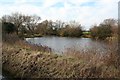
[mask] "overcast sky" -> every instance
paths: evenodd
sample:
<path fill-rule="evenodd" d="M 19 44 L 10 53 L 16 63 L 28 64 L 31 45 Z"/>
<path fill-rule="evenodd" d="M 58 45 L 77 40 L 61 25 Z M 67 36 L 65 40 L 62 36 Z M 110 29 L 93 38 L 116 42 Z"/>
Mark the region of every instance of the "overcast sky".
<path fill-rule="evenodd" d="M 88 29 L 92 26 L 91 25 L 100 23 L 101 22 L 105 19 L 109 18 L 113 18 L 117 19 L 118 17 L 118 1 L 120 0 L 0 0 L 0 17 L 6 14 L 10 14 L 16 12 L 20 12 L 26 14 L 39 15 L 43 21 L 44 20 L 46 19 L 55 21 L 56 20 L 69 21 L 74 20 L 81 23 L 84 27 L 85 25 L 85 29 Z"/>

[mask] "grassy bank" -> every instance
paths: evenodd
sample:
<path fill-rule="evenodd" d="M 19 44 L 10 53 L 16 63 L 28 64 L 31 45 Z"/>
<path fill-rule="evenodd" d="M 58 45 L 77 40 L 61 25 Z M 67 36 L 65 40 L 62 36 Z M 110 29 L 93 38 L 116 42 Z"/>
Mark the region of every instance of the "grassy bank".
<path fill-rule="evenodd" d="M 2 48 L 3 48 L 2 56 L 3 72 L 4 70 L 6 71 L 14 77 L 19 78 L 43 78 L 69 78 L 73 77 L 88 78 L 120 78 L 120 59 L 115 49 L 110 50 L 107 55 L 98 54 L 93 50 L 86 52 L 79 52 L 71 49 L 66 52 L 66 54 L 60 55 L 56 54 L 51 52 L 49 48 L 41 46 L 31 45 L 27 43 L 22 40 L 18 40 L 20 39 L 16 36 L 14 39 L 14 36 L 10 36 L 8 35 L 4 41 L 3 44 Z"/>

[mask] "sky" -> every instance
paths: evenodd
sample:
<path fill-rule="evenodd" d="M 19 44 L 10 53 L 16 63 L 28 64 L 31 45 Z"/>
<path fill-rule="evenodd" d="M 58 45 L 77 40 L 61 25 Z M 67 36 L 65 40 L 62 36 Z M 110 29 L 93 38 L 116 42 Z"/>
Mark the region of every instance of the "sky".
<path fill-rule="evenodd" d="M 92 25 L 97 24 L 98 24 L 104 20 L 104 19 L 113 18 L 117 19 L 118 17 L 118 1 L 120 0 L 0 0 L 0 17 L 2 17 L 4 15 L 8 15 L 12 13 L 18 12 L 29 15 L 36 15 L 40 16 L 42 20 L 54 20 L 52 21 L 60 20 L 65 22 L 74 21 L 79 22 L 83 27 L 84 25 L 84 29 L 89 29 Z"/>

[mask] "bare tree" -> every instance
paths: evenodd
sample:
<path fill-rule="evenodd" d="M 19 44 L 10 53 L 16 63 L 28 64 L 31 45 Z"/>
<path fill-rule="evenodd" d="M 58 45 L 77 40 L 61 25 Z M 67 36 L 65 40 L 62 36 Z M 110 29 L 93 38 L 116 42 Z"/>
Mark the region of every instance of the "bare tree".
<path fill-rule="evenodd" d="M 17 13 L 13 13 L 10 15 L 6 15 L 2 17 L 2 21 L 5 22 L 9 22 L 14 24 L 16 28 L 16 33 L 18 34 L 20 30 L 20 29 L 25 28 L 26 28 L 32 32 L 35 30 L 36 26 L 40 20 L 41 18 L 40 17 L 35 15 L 31 16 L 26 15 L 16 12 Z"/>
<path fill-rule="evenodd" d="M 56 27 L 59 28 L 63 28 L 63 27 L 65 23 L 59 20 L 55 20 L 57 21 L 54 23 L 56 23 Z"/>
<path fill-rule="evenodd" d="M 110 26 L 113 34 L 117 34 L 118 30 L 118 21 L 115 19 L 105 19 L 101 24 L 105 25 Z"/>
<path fill-rule="evenodd" d="M 16 33 L 18 34 L 19 29 L 25 20 L 24 21 L 23 14 L 18 13 L 14 13 L 11 15 L 6 15 L 2 17 L 2 21 L 5 22 L 9 22 L 14 24 L 16 28 Z"/>
<path fill-rule="evenodd" d="M 24 16 L 24 20 L 25 20 L 23 24 L 24 24 L 26 28 L 32 32 L 32 34 L 33 34 L 38 24 L 41 19 L 39 16 L 35 15 L 31 16 Z"/>

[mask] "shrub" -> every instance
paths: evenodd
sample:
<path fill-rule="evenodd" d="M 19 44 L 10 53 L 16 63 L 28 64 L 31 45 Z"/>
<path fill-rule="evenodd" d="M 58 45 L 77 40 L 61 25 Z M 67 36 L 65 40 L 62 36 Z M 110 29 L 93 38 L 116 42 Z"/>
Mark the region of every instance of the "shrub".
<path fill-rule="evenodd" d="M 81 37 L 82 35 L 82 29 L 79 27 L 65 27 L 67 28 L 62 28 L 59 32 L 60 37 L 61 36 L 68 37 Z"/>
<path fill-rule="evenodd" d="M 3 22 L 2 25 L 2 29 L 4 33 L 11 33 L 15 32 L 16 28 L 14 24 L 5 22 Z"/>
<path fill-rule="evenodd" d="M 111 37 L 112 35 L 111 26 L 107 25 L 104 25 L 102 24 L 100 25 L 96 27 L 96 26 L 91 29 L 91 34 L 92 38 L 95 38 L 103 40 L 107 38 L 107 37 Z"/>

